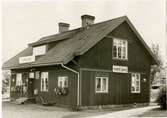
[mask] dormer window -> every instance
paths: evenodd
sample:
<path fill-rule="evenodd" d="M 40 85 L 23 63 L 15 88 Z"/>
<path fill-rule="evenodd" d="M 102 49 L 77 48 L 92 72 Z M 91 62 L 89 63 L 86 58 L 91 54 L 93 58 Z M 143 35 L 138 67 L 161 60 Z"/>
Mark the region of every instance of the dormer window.
<path fill-rule="evenodd" d="M 34 56 L 43 55 L 46 53 L 46 45 L 40 45 L 42 46 L 33 47 L 33 54 Z"/>
<path fill-rule="evenodd" d="M 128 59 L 128 45 L 126 44 L 128 44 L 127 41 L 127 40 L 118 39 L 114 39 L 113 42 L 113 59 L 119 59 L 124 60 Z"/>

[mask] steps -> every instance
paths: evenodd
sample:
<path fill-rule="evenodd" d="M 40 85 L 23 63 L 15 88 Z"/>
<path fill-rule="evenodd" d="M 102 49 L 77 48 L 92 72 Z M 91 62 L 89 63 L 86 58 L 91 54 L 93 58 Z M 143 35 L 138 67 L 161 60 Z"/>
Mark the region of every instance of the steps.
<path fill-rule="evenodd" d="M 25 97 L 21 97 L 17 99 L 16 98 L 16 102 L 15 100 L 16 104 L 23 104 L 27 101 L 28 101 L 29 98 Z"/>

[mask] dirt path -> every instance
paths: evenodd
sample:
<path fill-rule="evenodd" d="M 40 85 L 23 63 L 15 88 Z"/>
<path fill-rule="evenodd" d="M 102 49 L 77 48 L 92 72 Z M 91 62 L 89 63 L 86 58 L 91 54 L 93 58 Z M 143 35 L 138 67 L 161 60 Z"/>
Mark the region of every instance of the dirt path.
<path fill-rule="evenodd" d="M 22 105 L 18 105 L 11 103 L 2 103 L 2 112 L 3 118 L 61 118 L 67 115 L 71 115 L 76 113 L 71 111 L 70 111 L 66 109 L 54 107 L 44 107 L 39 105 L 31 104 Z"/>
<path fill-rule="evenodd" d="M 89 118 L 112 118 L 110 117 L 116 118 L 121 117 L 119 118 L 126 117 L 135 117 L 140 115 L 143 114 L 143 113 L 148 111 L 152 109 L 158 108 L 160 106 L 148 106 L 146 107 L 140 108 L 136 108 L 128 110 L 119 111 L 115 112 L 102 115 L 101 115 L 94 117 L 86 117 Z"/>
<path fill-rule="evenodd" d="M 28 104 L 18 105 L 13 103 L 7 102 L 3 102 L 2 105 L 2 114 L 3 118 L 86 118 L 84 117 L 91 118 L 99 118 L 121 117 L 137 116 L 149 110 L 150 109 L 156 108 L 155 106 L 138 108 L 133 108 L 129 107 L 125 108 L 110 109 L 94 110 L 85 110 L 76 112 L 71 110 L 54 106 L 47 107 L 45 106 L 34 104 Z"/>

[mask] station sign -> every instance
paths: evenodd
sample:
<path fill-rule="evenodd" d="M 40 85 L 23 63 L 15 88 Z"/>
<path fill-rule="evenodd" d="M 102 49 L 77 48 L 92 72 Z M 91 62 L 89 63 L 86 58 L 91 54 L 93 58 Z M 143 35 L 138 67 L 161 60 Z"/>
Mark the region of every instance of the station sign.
<path fill-rule="evenodd" d="M 113 65 L 113 72 L 118 73 L 128 73 L 128 67 L 126 66 L 119 66 Z"/>
<path fill-rule="evenodd" d="M 27 56 L 21 57 L 19 58 L 19 62 L 20 64 L 24 63 L 28 63 L 35 62 L 35 56 L 34 55 L 32 56 Z"/>

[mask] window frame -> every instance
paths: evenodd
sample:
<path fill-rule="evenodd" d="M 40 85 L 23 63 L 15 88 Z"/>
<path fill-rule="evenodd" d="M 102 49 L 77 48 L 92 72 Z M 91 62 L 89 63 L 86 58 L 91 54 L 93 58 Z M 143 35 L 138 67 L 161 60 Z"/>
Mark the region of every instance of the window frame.
<path fill-rule="evenodd" d="M 95 93 L 108 93 L 109 89 L 108 91 L 109 87 L 108 89 L 109 81 L 109 77 L 107 76 L 96 76 L 95 79 Z M 100 78 L 101 80 L 101 85 L 100 91 L 97 91 L 97 86 L 96 88 L 97 82 L 96 84 L 97 80 L 96 82 L 97 78 Z M 102 85 L 103 84 L 102 80 L 105 79 L 106 79 L 106 90 L 104 92 L 102 89 L 104 85 Z"/>
<path fill-rule="evenodd" d="M 29 78 L 34 79 L 35 77 L 35 76 L 34 72 L 29 72 Z"/>
<path fill-rule="evenodd" d="M 35 77 L 33 78 L 37 79 L 40 79 L 40 71 L 35 71 Z"/>
<path fill-rule="evenodd" d="M 141 74 L 139 73 L 131 73 L 131 93 L 140 93 L 141 91 Z M 135 80 L 134 79 L 135 83 L 135 87 L 133 92 L 132 88 L 132 83 L 133 85 L 132 81 L 133 83 L 132 76 L 135 75 Z M 137 92 L 137 89 L 136 91 L 137 87 L 136 81 L 139 81 L 139 90 Z M 137 76 L 137 74 L 139 78 L 138 79 L 139 80 L 136 80 L 137 78 L 136 79 Z"/>
<path fill-rule="evenodd" d="M 113 37 L 113 43 L 112 47 L 113 45 L 112 50 L 112 58 L 118 60 L 128 60 L 128 41 L 126 39 L 114 38 Z M 125 47 L 124 45 L 121 45 L 121 59 L 120 57 L 119 59 L 118 52 L 118 47 L 119 45 L 117 44 L 121 43 L 118 41 L 123 41 L 121 42 L 125 41 L 126 43 Z M 117 57 L 114 57 L 114 49 L 115 43 L 114 42 L 117 41 L 116 45 L 117 43 L 116 47 L 117 51 L 117 55 L 116 53 Z M 122 48 L 124 48 L 124 46 L 126 51 L 125 55 L 126 53 L 125 58 L 122 58 L 123 56 L 123 52 Z M 123 43 L 122 42 L 122 44 L 123 44 Z"/>
<path fill-rule="evenodd" d="M 23 85 L 22 74 L 23 73 L 17 73 L 16 76 L 16 86 L 22 86 Z M 21 81 L 19 79 L 19 83 L 18 80 L 18 75 L 20 75 Z"/>
<path fill-rule="evenodd" d="M 59 88 L 68 88 L 69 87 L 69 79 L 68 76 L 58 76 L 58 82 L 57 85 Z M 67 85 L 66 86 L 62 85 L 62 87 L 60 86 L 60 80 L 63 82 L 63 84 L 65 83 L 66 80 L 67 80 Z M 62 81 L 64 79 L 64 81 Z M 62 79 L 62 80 L 61 79 Z"/>
<path fill-rule="evenodd" d="M 40 81 L 41 79 L 41 85 L 40 87 L 41 89 L 40 88 L 41 92 L 48 92 L 49 90 L 49 72 L 41 72 Z M 47 76 L 43 78 L 43 74 L 42 76 L 43 73 L 47 74 Z M 45 86 L 47 86 L 46 83 L 46 79 L 48 82 L 48 88 Z M 44 80 L 44 86 L 42 81 L 42 80 Z M 42 86 L 43 84 L 43 88 Z"/>

